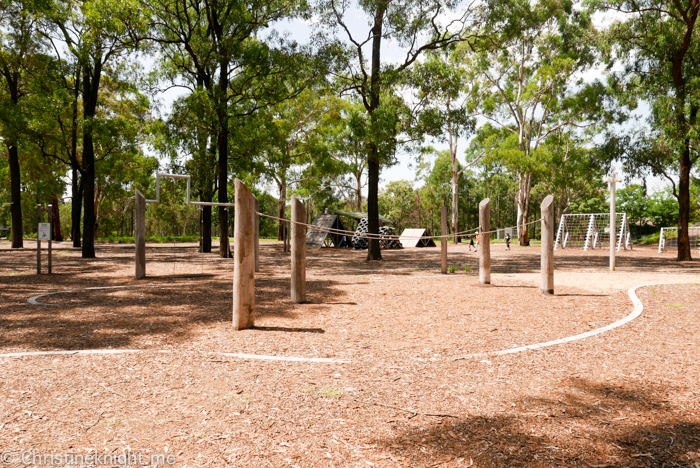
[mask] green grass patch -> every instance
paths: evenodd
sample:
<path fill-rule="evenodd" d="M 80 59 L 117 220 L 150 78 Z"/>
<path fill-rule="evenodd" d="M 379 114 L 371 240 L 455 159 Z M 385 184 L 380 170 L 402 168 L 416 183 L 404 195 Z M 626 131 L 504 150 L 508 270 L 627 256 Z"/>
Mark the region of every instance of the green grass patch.
<path fill-rule="evenodd" d="M 682 304 L 664 304 L 664 307 L 680 308 L 684 308 L 685 306 Z"/>
<path fill-rule="evenodd" d="M 326 386 L 319 388 L 314 385 L 310 385 L 303 388 L 302 392 L 306 394 L 320 397 L 325 398 L 336 398 L 341 397 L 345 392 L 341 389 L 337 389 L 331 386 Z"/>

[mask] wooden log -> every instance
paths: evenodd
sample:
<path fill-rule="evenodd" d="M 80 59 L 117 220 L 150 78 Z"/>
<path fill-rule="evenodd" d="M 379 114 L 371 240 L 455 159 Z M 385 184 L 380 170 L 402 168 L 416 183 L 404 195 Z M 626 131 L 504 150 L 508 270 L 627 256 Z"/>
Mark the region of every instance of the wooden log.
<path fill-rule="evenodd" d="M 136 188 L 135 193 L 134 218 L 135 255 L 135 279 L 142 279 L 146 277 L 145 233 L 145 215 L 146 205 L 145 198 L 141 192 Z"/>
<path fill-rule="evenodd" d="M 553 195 L 548 195 L 541 204 L 541 292 L 545 294 L 554 294 L 554 216 Z"/>
<path fill-rule="evenodd" d="M 292 212 L 291 241 L 291 256 L 292 260 L 291 271 L 291 300 L 295 303 L 302 303 L 306 301 L 306 285 L 305 281 L 306 265 L 306 227 L 296 223 L 305 223 L 306 219 L 306 211 L 303 203 L 298 200 L 293 195 L 291 203 Z"/>
<path fill-rule="evenodd" d="M 447 227 L 447 207 L 443 206 L 441 209 L 441 236 L 442 236 L 440 240 L 441 244 L 441 274 L 447 274 L 447 239 L 446 237 L 448 228 Z"/>
<path fill-rule="evenodd" d="M 481 201 L 479 205 L 479 222 L 480 224 L 478 249 L 479 255 L 479 280 L 480 284 L 490 284 L 491 268 L 490 245 L 490 221 L 490 199 L 488 198 Z"/>
<path fill-rule="evenodd" d="M 260 216 L 256 213 L 260 213 L 260 203 L 256 196 L 255 201 L 255 260 L 255 273 L 259 272 L 259 243 L 260 221 Z"/>
<path fill-rule="evenodd" d="M 235 205 L 236 213 L 234 221 L 234 246 L 233 250 L 234 268 L 233 291 L 233 327 L 237 330 L 252 328 L 254 324 L 255 300 L 255 284 L 254 280 L 255 268 L 255 198 L 248 188 L 239 179 L 235 179 Z"/>

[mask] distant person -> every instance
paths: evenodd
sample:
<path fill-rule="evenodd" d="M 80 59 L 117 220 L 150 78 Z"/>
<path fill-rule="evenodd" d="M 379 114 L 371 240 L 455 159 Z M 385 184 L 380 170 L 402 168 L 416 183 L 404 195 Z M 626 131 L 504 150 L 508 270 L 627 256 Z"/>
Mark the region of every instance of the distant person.
<path fill-rule="evenodd" d="M 474 238 L 473 236 L 469 236 L 470 238 L 469 251 L 470 251 L 473 249 L 471 248 L 475 246 L 474 240 Z M 474 250 L 476 250 L 475 248 Z"/>
<path fill-rule="evenodd" d="M 476 237 L 476 241 L 475 250 L 473 251 L 477 252 L 478 250 L 480 238 L 480 234 L 477 233 L 475 237 Z"/>
<path fill-rule="evenodd" d="M 510 250 L 510 245 L 511 237 L 509 233 L 506 233 L 505 240 L 506 246 L 506 250 Z"/>

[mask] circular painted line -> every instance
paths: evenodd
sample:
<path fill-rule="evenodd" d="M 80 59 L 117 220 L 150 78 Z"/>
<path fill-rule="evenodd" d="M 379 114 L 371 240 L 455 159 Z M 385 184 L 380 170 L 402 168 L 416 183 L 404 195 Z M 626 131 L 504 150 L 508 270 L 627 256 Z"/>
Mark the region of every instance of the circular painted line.
<path fill-rule="evenodd" d="M 537 350 L 552 346 L 568 343 L 588 338 L 614 329 L 624 325 L 639 317 L 645 308 L 636 294 L 636 289 L 649 286 L 656 286 L 668 284 L 681 284 L 679 283 L 660 283 L 658 284 L 648 284 L 631 287 L 628 291 L 628 295 L 633 303 L 634 307 L 631 313 L 625 317 L 609 325 L 583 333 L 555 340 L 528 345 L 499 351 L 473 354 L 466 355 L 455 359 L 456 360 L 484 357 L 490 357 L 511 354 L 531 350 Z"/>
<path fill-rule="evenodd" d="M 601 334 L 622 326 L 639 317 L 644 310 L 644 306 L 636 294 L 636 290 L 643 287 L 667 285 L 685 283 L 656 283 L 636 286 L 629 288 L 628 294 L 634 306 L 632 312 L 625 317 L 611 324 L 583 333 L 555 340 L 528 345 L 492 352 L 469 354 L 453 359 L 458 360 L 513 354 L 530 350 L 538 350 L 548 347 L 577 341 Z M 216 354 L 243 359 L 267 360 L 296 362 L 333 363 L 349 363 L 350 361 L 327 358 L 315 358 L 260 355 L 233 353 L 213 352 Z M 9 357 L 41 356 L 61 354 L 65 355 L 88 354 L 111 354 L 140 352 L 144 350 L 77 350 L 75 351 L 61 351 L 31 352 L 0 354 L 0 358 Z M 37 299 L 48 295 L 86 290 L 92 290 L 150 286 L 157 286 L 154 284 L 148 285 L 132 285 L 99 287 L 59 291 L 39 295 L 31 297 L 28 302 L 35 305 L 57 305 L 38 302 Z"/>

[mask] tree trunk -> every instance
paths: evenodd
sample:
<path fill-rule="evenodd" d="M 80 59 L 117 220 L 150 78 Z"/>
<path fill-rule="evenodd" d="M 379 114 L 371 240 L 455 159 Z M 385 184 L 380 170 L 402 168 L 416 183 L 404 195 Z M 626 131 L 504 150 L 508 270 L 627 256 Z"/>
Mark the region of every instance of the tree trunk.
<path fill-rule="evenodd" d="M 286 184 L 280 183 L 279 182 L 278 187 L 280 193 L 278 203 L 278 217 L 284 220 L 286 212 L 286 198 L 287 188 Z M 285 233 L 284 229 L 285 223 L 284 221 L 279 221 L 278 228 L 278 240 L 283 241 Z"/>
<path fill-rule="evenodd" d="M 518 211 L 517 218 L 517 225 L 519 245 L 524 246 L 530 246 L 530 241 L 527 226 L 529 215 L 530 194 L 531 188 L 531 174 L 528 173 L 521 176 L 519 183 L 519 188 L 516 197 Z"/>
<path fill-rule="evenodd" d="M 95 155 L 93 137 L 93 123 L 96 112 L 101 75 L 102 64 L 101 57 L 95 59 L 91 67 L 87 64 L 83 65 L 83 161 L 84 174 L 82 178 L 84 185 L 83 241 L 82 258 L 95 258 L 95 252 L 94 244 L 95 224 Z"/>
<path fill-rule="evenodd" d="M 679 218 L 678 223 L 678 254 L 677 259 L 680 261 L 688 261 L 692 260 L 688 226 L 689 226 L 690 200 L 690 174 L 691 166 L 689 141 L 686 141 L 686 145 L 680 160 L 680 174 L 678 188 Z"/>
<path fill-rule="evenodd" d="M 452 179 L 451 183 L 452 187 L 452 233 L 459 233 L 459 208 L 458 203 L 459 199 L 458 195 L 459 183 L 459 175 L 456 154 L 456 148 L 452 149 L 451 147 L 450 151 L 452 156 Z M 460 242 L 460 237 L 455 235 L 452 240 L 456 244 Z"/>
<path fill-rule="evenodd" d="M 60 218 L 59 201 L 56 195 L 53 195 L 52 200 L 52 212 L 53 232 L 54 240 L 58 242 L 62 242 L 63 241 Z"/>
<path fill-rule="evenodd" d="M 380 78 L 381 68 L 381 47 L 383 16 L 387 5 L 383 3 L 378 6 L 372 31 L 373 36 L 371 69 L 370 96 L 368 111 L 373 127 L 377 125 L 373 113 L 380 105 L 381 82 Z M 368 145 L 368 195 L 367 199 L 368 207 L 368 234 L 379 234 L 378 189 L 380 167 L 379 148 L 373 142 Z M 378 238 L 369 239 L 367 260 L 382 260 L 382 257 Z"/>
<path fill-rule="evenodd" d="M 227 95 L 228 87 L 228 72 L 229 62 L 224 59 L 220 61 L 220 74 L 218 94 L 218 115 L 219 123 L 218 150 L 219 154 L 218 167 L 219 171 L 218 188 L 218 199 L 219 203 L 229 203 L 227 195 L 228 167 L 228 138 L 229 134 L 228 121 Z M 220 242 L 219 251 L 220 257 L 224 258 L 228 257 L 230 253 L 228 224 L 229 220 L 228 212 L 224 206 L 219 206 L 219 220 Z"/>
<path fill-rule="evenodd" d="M 7 138 L 5 142 L 8 149 L 9 164 L 11 184 L 11 218 L 12 248 L 23 248 L 23 243 L 22 209 L 21 204 L 21 174 L 18 153 L 18 148 L 12 138 Z M 19 93 L 19 77 L 18 73 L 12 73 L 8 72 L 4 74 L 7 81 L 11 104 L 14 111 L 17 111 L 20 96 Z M 13 112 L 16 116 L 18 112 Z"/>
<path fill-rule="evenodd" d="M 22 220 L 21 197 L 21 180 L 20 169 L 17 146 L 10 142 L 7 143 L 8 150 L 11 185 L 11 220 L 12 242 L 12 248 L 23 248 L 23 231 Z"/>
<path fill-rule="evenodd" d="M 72 231 L 71 235 L 73 243 L 73 247 L 80 248 L 81 246 L 81 224 L 82 204 L 84 193 L 84 188 L 83 179 L 79 172 L 75 169 L 72 170 L 72 204 L 71 209 Z"/>
<path fill-rule="evenodd" d="M 204 253 L 210 253 L 212 248 L 212 206 L 203 206 L 202 209 L 201 237 L 202 241 L 201 250 Z M 212 200 L 210 196 L 209 201 Z"/>

